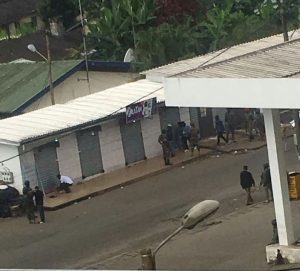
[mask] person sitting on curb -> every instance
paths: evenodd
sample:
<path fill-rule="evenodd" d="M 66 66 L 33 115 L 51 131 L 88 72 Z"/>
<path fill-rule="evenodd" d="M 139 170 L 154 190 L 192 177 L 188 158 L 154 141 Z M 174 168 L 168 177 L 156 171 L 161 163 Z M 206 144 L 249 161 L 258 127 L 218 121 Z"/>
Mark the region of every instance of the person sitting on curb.
<path fill-rule="evenodd" d="M 59 190 L 63 190 L 67 193 L 70 193 L 71 192 L 70 187 L 71 185 L 72 187 L 73 181 L 70 177 L 66 176 L 65 176 L 58 174 L 57 177 L 60 181 L 60 183 Z"/>

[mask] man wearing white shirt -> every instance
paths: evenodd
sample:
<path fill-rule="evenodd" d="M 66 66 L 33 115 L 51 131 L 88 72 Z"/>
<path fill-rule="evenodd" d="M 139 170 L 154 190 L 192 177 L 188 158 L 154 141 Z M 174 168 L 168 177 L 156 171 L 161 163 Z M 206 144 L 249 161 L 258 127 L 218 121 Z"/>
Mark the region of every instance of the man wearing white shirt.
<path fill-rule="evenodd" d="M 63 189 L 66 193 L 70 193 L 71 192 L 70 187 L 71 185 L 72 187 L 73 181 L 70 177 L 66 176 L 65 176 L 58 174 L 57 177 L 60 181 L 60 189 Z"/>

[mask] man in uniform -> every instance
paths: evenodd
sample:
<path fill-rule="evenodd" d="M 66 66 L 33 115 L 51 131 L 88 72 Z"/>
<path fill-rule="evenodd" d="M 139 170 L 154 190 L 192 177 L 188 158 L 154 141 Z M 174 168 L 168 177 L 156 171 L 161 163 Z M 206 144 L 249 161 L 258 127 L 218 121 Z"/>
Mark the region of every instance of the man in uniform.
<path fill-rule="evenodd" d="M 163 156 L 165 163 L 165 165 L 171 165 L 170 160 L 171 154 L 171 150 L 169 142 L 167 139 L 166 135 L 166 131 L 167 130 L 163 129 L 161 134 L 158 139 L 159 144 L 161 144 L 163 152 Z"/>
<path fill-rule="evenodd" d="M 198 152 L 199 156 L 200 155 L 200 151 L 199 138 L 199 130 L 196 128 L 194 123 L 191 123 L 190 134 L 190 143 L 191 151 L 191 155 L 192 157 L 194 153 L 194 149 L 197 148 Z"/>
<path fill-rule="evenodd" d="M 26 213 L 28 219 L 30 224 L 34 224 L 35 222 L 34 205 L 33 197 L 34 195 L 32 188 L 30 187 L 30 183 L 27 179 L 24 183 L 23 191 L 24 199 L 24 206 Z"/>

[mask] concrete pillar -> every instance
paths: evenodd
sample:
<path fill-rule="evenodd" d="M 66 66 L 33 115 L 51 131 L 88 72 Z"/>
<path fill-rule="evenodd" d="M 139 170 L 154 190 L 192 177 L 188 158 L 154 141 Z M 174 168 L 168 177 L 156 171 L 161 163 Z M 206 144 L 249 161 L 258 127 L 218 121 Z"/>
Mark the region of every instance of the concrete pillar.
<path fill-rule="evenodd" d="M 282 140 L 280 126 L 280 117 L 279 110 L 275 109 L 263 109 L 265 123 L 267 144 L 269 161 L 271 173 L 273 192 L 275 211 L 277 223 L 279 240 L 279 244 L 282 245 L 287 246 L 291 244 L 295 241 L 294 237 L 294 233 L 291 214 L 291 208 L 290 204 L 286 170 Z"/>

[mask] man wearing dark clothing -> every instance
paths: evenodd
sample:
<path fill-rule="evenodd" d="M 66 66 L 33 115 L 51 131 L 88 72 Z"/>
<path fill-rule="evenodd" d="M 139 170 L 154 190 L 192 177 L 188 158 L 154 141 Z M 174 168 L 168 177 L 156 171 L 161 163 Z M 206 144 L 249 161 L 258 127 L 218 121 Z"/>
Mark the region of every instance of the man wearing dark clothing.
<path fill-rule="evenodd" d="M 30 224 L 36 223 L 35 222 L 34 205 L 34 203 L 33 198 L 34 194 L 30 186 L 30 183 L 27 179 L 24 183 L 23 191 L 24 199 L 24 206 L 26 213 L 28 219 Z"/>
<path fill-rule="evenodd" d="M 34 194 L 35 198 L 35 202 L 38 213 L 39 211 L 40 219 L 40 224 L 45 223 L 44 205 L 44 195 L 42 191 L 40 190 L 38 186 L 36 186 L 35 189 Z"/>
<path fill-rule="evenodd" d="M 244 166 L 243 169 L 243 170 L 240 174 L 240 184 L 241 186 L 246 192 L 247 197 L 246 204 L 247 205 L 253 204 L 253 200 L 251 194 L 251 189 L 252 185 L 254 188 L 255 184 L 252 174 L 248 171 L 248 166 Z"/>
<path fill-rule="evenodd" d="M 222 138 L 226 143 L 228 142 L 226 138 L 225 138 L 223 134 L 225 129 L 222 121 L 220 120 L 218 115 L 216 115 L 215 118 L 215 127 L 217 135 L 217 145 L 220 145 L 220 138 Z"/>
<path fill-rule="evenodd" d="M 264 169 L 261 175 L 261 181 L 260 185 L 264 187 L 266 195 L 266 203 L 270 202 L 270 199 L 271 201 L 273 197 L 272 192 L 272 186 L 271 177 L 270 168 L 268 163 L 264 164 Z"/>
<path fill-rule="evenodd" d="M 166 138 L 169 143 L 171 152 L 171 156 L 174 157 L 175 155 L 175 146 L 174 141 L 173 128 L 171 124 L 168 124 L 166 132 Z"/>

